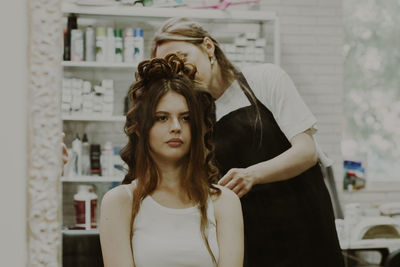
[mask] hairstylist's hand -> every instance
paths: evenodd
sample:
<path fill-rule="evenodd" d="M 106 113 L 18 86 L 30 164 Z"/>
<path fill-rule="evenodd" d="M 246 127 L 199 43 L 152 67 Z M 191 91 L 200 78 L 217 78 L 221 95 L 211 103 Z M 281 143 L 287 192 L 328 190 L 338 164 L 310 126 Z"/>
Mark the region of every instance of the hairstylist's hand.
<path fill-rule="evenodd" d="M 66 146 L 64 142 L 65 137 L 65 133 L 62 133 L 62 157 L 63 163 L 64 165 L 68 163 L 68 151 Z"/>
<path fill-rule="evenodd" d="M 230 169 L 221 179 L 218 183 L 220 185 L 227 187 L 238 195 L 238 197 L 241 197 L 250 191 L 250 190 L 254 184 L 255 179 L 254 178 L 245 168 L 233 168 L 235 169 Z"/>

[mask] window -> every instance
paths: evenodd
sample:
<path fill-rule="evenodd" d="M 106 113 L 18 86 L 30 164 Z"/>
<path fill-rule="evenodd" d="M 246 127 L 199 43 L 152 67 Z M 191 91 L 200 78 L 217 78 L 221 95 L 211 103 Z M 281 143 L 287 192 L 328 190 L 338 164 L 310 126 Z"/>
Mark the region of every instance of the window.
<path fill-rule="evenodd" d="M 344 67 L 344 135 L 342 147 L 344 159 L 353 159 L 362 161 L 366 168 L 367 178 L 373 180 L 396 180 L 400 182 L 400 39 L 400 0 L 394 0 L 380 1 L 376 0 L 347 0 L 342 2 L 344 7 L 344 54 L 345 58 Z"/>

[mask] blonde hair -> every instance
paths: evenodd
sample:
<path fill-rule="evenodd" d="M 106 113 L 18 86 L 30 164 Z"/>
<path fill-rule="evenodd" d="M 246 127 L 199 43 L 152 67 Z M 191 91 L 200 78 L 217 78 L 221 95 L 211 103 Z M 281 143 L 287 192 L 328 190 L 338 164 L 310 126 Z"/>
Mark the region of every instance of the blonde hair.
<path fill-rule="evenodd" d="M 226 56 L 218 42 L 197 22 L 184 18 L 171 18 L 164 23 L 155 34 L 152 41 L 151 52 L 151 56 L 153 59 L 156 55 L 157 47 L 162 44 L 169 41 L 184 41 L 199 46 L 203 43 L 205 36 L 211 39 L 214 45 L 214 55 L 220 67 L 221 75 L 231 80 L 237 80 L 241 88 L 245 94 L 250 100 L 256 111 L 256 117 L 254 123 L 254 129 L 257 129 L 258 124 L 260 131 L 260 140 L 259 145 L 261 145 L 262 137 L 262 125 L 260 112 L 257 103 L 257 99 L 252 91 L 248 86 L 242 74 L 232 63 Z"/>

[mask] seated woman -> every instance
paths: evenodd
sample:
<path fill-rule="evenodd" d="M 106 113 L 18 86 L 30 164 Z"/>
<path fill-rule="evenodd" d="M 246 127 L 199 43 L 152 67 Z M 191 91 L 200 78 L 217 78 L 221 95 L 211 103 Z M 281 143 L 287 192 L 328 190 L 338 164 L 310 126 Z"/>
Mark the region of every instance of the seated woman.
<path fill-rule="evenodd" d="M 130 95 L 132 106 L 126 117 L 125 131 L 130 140 L 121 153 L 121 157 L 128 165 L 128 172 L 121 185 L 107 192 L 102 200 L 100 217 L 100 237 L 105 267 L 142 267 L 217 266 L 238 267 L 243 265 L 243 222 L 240 202 L 237 196 L 229 189 L 216 185 L 218 172 L 214 164 L 214 150 L 211 140 L 215 111 L 212 97 L 193 81 L 197 69 L 187 65 L 175 55 L 144 61 L 138 65 L 138 80 L 131 86 Z"/>

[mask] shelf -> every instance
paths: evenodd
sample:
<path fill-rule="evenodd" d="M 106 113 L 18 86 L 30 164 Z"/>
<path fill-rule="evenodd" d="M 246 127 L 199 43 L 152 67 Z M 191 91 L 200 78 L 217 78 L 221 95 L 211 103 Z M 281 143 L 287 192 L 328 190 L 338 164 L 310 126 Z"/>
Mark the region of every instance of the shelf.
<path fill-rule="evenodd" d="M 65 14 L 74 13 L 89 16 L 117 16 L 147 18 L 158 18 L 162 19 L 184 15 L 186 17 L 204 20 L 231 20 L 247 22 L 268 21 L 273 21 L 277 18 L 276 13 L 272 12 L 259 11 L 227 10 L 202 9 L 186 8 L 162 8 L 140 7 L 125 5 L 121 5 L 117 4 L 113 6 L 82 6 L 71 3 L 62 3 L 62 13 Z"/>
<path fill-rule="evenodd" d="M 98 229 L 84 230 L 77 230 L 67 229 L 63 229 L 62 232 L 62 234 L 67 235 L 97 235 L 99 234 L 99 230 Z"/>
<path fill-rule="evenodd" d="M 137 64 L 131 63 L 127 63 L 121 62 L 123 63 L 111 62 L 87 62 L 83 61 L 79 62 L 75 61 L 63 61 L 62 64 L 63 67 L 84 68 L 105 68 L 126 69 L 137 69 Z"/>
<path fill-rule="evenodd" d="M 62 120 L 65 121 L 90 121 L 109 122 L 124 122 L 126 121 L 126 117 L 124 116 L 111 116 L 103 115 L 105 116 L 99 115 L 64 115 L 63 113 L 62 118 Z"/>
<path fill-rule="evenodd" d="M 123 178 L 122 176 L 78 176 L 76 177 L 61 177 L 61 182 L 120 182 L 124 179 Z"/>

